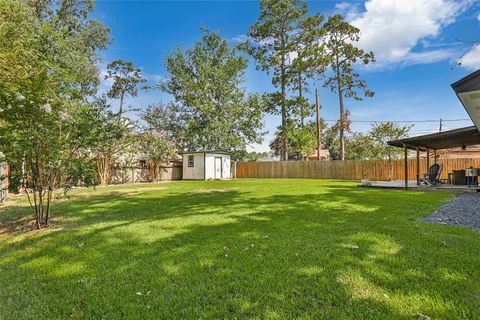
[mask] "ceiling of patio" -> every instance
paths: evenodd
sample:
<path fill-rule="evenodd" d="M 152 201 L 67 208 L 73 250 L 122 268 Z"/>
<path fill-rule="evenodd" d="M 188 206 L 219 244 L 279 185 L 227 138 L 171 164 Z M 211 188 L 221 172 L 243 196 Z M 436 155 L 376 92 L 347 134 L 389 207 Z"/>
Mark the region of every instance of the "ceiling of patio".
<path fill-rule="evenodd" d="M 405 145 L 410 149 L 416 149 L 417 147 L 422 150 L 431 149 L 435 150 L 455 148 L 465 146 L 476 145 L 480 144 L 480 132 L 474 125 L 469 127 L 461 128 L 442 132 L 419 136 L 401 139 L 387 142 L 388 144 L 393 146 L 402 147 Z"/>

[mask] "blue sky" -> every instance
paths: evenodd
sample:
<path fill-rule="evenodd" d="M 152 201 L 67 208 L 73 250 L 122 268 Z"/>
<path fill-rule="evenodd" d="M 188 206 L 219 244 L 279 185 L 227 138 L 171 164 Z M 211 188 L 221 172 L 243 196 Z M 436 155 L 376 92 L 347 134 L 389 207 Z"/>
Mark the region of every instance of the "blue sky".
<path fill-rule="evenodd" d="M 326 16 L 340 12 L 354 25 L 360 28 L 362 33 L 359 45 L 364 49 L 373 50 L 377 57 L 377 62 L 368 68 L 360 67 L 358 71 L 376 94 L 373 98 L 367 98 L 361 102 L 346 101 L 351 113 L 353 131 L 365 132 L 370 128 L 369 121 L 380 120 L 405 121 L 409 120 L 466 119 L 467 115 L 451 88 L 450 84 L 480 67 L 480 47 L 468 52 L 461 66 L 455 66 L 455 62 L 469 47 L 468 41 L 480 40 L 480 1 L 443 0 L 370 0 L 366 1 L 309 1 L 310 12 L 319 12 Z M 248 26 L 256 21 L 259 13 L 259 3 L 255 1 L 109 1 L 97 0 L 95 17 L 101 20 L 111 29 L 112 45 L 102 54 L 105 64 L 119 58 L 131 61 L 142 70 L 151 84 L 167 76 L 163 59 L 178 45 L 185 49 L 192 45 L 201 38 L 200 28 L 205 27 L 217 31 L 234 46 L 248 31 Z M 255 63 L 251 61 L 245 77 L 247 90 L 260 93 L 273 90 L 269 77 L 264 73 L 255 69 Z M 338 119 L 338 97 L 317 83 L 321 93 L 322 117 L 328 120 Z M 128 100 L 128 104 L 142 109 L 152 103 L 171 100 L 170 96 L 158 91 L 147 91 L 140 94 L 137 98 Z M 265 151 L 280 120 L 277 116 L 265 115 L 265 126 L 268 133 L 263 144 L 250 147 L 251 149 Z M 417 122 L 411 131 L 412 135 L 424 134 L 438 130 L 438 122 Z M 471 121 L 446 121 L 443 129 L 449 129 L 470 125 Z M 109 83 L 103 82 L 102 89 L 108 88 Z M 315 101 L 310 93 L 310 100 Z"/>

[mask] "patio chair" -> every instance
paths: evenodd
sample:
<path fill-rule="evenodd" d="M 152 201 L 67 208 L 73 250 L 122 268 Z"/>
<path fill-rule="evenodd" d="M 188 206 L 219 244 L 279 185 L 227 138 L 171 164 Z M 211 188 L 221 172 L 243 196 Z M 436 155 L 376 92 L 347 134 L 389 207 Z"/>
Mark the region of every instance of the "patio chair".
<path fill-rule="evenodd" d="M 435 185 L 443 183 L 439 180 L 440 175 L 442 171 L 442 165 L 436 163 L 432 165 L 431 165 L 429 169 L 427 174 L 425 174 L 423 179 L 422 177 L 420 180 L 421 182 L 427 185 Z"/>

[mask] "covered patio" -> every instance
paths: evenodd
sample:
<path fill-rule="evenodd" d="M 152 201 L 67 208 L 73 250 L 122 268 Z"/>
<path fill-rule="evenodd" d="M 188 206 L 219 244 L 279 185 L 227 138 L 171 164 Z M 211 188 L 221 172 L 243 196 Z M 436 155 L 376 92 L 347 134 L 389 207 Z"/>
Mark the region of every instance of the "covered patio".
<path fill-rule="evenodd" d="M 403 189 L 426 187 L 440 189 L 458 189 L 465 188 L 467 183 L 465 176 L 476 177 L 477 181 L 477 185 L 474 189 L 478 190 L 478 177 L 480 174 L 480 170 L 467 170 L 471 168 L 480 168 L 480 164 L 475 161 L 469 161 L 472 163 L 462 163 L 460 168 L 446 167 L 447 175 L 443 175 L 444 179 L 438 179 L 440 183 L 430 184 L 425 185 L 421 183 L 430 168 L 431 154 L 433 153 L 433 164 L 438 162 L 437 152 L 441 150 L 452 149 L 458 148 L 464 150 L 473 145 L 480 145 L 480 69 L 451 85 L 456 94 L 473 122 L 474 126 L 467 127 L 419 136 L 401 139 L 387 142 L 389 145 L 399 147 L 404 149 L 404 174 Z M 416 154 L 415 171 L 416 181 L 409 181 L 409 162 L 408 160 L 409 150 L 415 150 Z M 426 164 L 425 172 L 420 172 L 420 154 L 425 152 Z M 399 181 L 395 183 L 391 182 L 387 182 L 383 184 L 386 187 L 398 187 Z M 464 173 L 462 182 L 462 171 Z"/>
<path fill-rule="evenodd" d="M 465 149 L 471 146 L 480 144 L 480 131 L 474 126 L 461 128 L 442 132 L 396 140 L 388 142 L 389 145 L 404 148 L 404 164 L 405 176 L 403 188 L 407 189 L 412 187 L 412 182 L 408 180 L 409 164 L 408 158 L 409 150 L 416 150 L 416 181 L 413 181 L 417 187 L 423 187 L 421 180 L 426 172 L 420 172 L 420 154 L 423 152 L 427 162 L 426 165 L 427 171 L 432 163 L 436 163 L 438 159 L 437 155 L 437 151 L 447 149 L 458 148 Z M 431 188 L 453 188 L 458 189 L 462 184 L 453 185 L 449 175 L 454 172 L 448 172 L 449 179 L 442 179 L 443 184 L 436 186 L 427 186 Z M 461 169 L 467 169 L 471 167 L 475 167 L 476 163 L 472 163 Z"/>

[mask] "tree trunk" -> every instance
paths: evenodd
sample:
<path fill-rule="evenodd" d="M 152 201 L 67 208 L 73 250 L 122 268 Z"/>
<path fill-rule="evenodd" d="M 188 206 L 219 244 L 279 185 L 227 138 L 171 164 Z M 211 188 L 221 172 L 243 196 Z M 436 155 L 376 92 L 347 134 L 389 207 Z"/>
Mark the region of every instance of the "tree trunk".
<path fill-rule="evenodd" d="M 285 59 L 283 56 L 282 60 L 281 71 L 281 103 L 282 125 L 282 145 L 281 160 L 286 161 L 288 160 L 288 146 L 286 136 L 286 122 L 287 118 L 286 105 L 286 80 L 285 63 Z"/>
<path fill-rule="evenodd" d="M 318 89 L 315 89 L 316 101 L 316 127 L 317 147 L 317 161 L 320 161 L 321 143 L 321 131 L 320 124 L 321 126 L 320 120 L 321 122 L 320 113 L 320 106 Z"/>
<path fill-rule="evenodd" d="M 123 113 L 124 96 L 124 95 L 123 91 L 120 98 L 120 103 L 118 115 L 121 116 Z"/>
<path fill-rule="evenodd" d="M 340 148 L 340 160 L 345 160 L 345 150 L 344 129 L 344 125 L 345 121 L 344 116 L 343 91 L 340 75 L 340 67 L 338 64 L 338 58 L 336 59 L 337 63 L 336 68 L 337 86 L 339 98 L 340 116 L 340 126 L 339 130 Z"/>
<path fill-rule="evenodd" d="M 299 88 L 300 106 L 300 121 L 301 127 L 304 127 L 304 111 L 305 113 L 302 97 L 303 97 L 302 86 L 302 76 L 300 71 L 298 74 Z"/>
<path fill-rule="evenodd" d="M 44 226 L 47 227 L 48 227 L 49 217 L 50 209 L 51 199 L 53 191 L 50 187 L 47 192 L 47 205 L 45 217 L 44 222 Z"/>
<path fill-rule="evenodd" d="M 102 156 L 98 157 L 96 162 L 97 172 L 100 181 L 100 185 L 104 186 L 108 184 L 110 180 L 111 174 L 111 167 L 112 157 L 108 155 L 104 156 Z"/>

